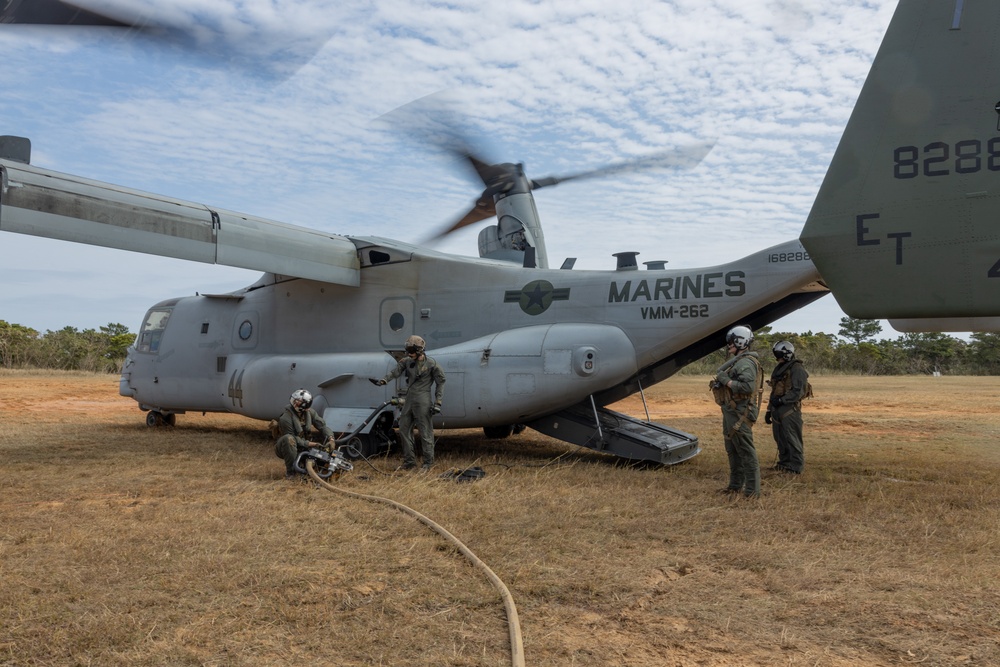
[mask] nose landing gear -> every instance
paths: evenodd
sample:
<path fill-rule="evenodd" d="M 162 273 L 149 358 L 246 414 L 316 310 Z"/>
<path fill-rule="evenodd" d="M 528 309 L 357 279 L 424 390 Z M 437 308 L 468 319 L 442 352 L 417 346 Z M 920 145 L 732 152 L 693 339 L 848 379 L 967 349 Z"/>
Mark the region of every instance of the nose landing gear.
<path fill-rule="evenodd" d="M 150 427 L 175 426 L 176 422 L 176 413 L 171 413 L 165 414 L 159 411 L 151 410 L 146 414 L 146 425 Z"/>

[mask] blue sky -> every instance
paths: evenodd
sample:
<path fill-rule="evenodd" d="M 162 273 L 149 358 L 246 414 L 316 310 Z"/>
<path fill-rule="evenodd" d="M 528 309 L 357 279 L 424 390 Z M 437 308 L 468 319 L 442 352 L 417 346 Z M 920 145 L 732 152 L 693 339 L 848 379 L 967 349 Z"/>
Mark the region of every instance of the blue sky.
<path fill-rule="evenodd" d="M 719 264 L 798 236 L 896 3 L 849 0 L 615 0 L 472 2 L 306 0 L 214 0 L 209 11 L 201 0 L 116 0 L 114 4 L 198 28 L 207 43 L 236 43 L 222 56 L 199 58 L 122 33 L 0 29 L 4 65 L 0 69 L 0 133 L 30 137 L 36 166 L 331 232 L 420 241 L 464 212 L 482 189 L 464 166 L 432 146 L 397 129 L 393 110 L 429 95 L 460 117 L 464 129 L 494 161 L 522 162 L 531 177 L 574 172 L 706 141 L 716 146 L 696 169 L 627 174 L 546 188 L 535 195 L 553 265 L 576 256 L 578 269 L 614 268 L 613 252 L 639 250 L 638 261 L 667 260 L 671 269 Z M 0 318 L 39 329 L 93 328 L 115 321 L 136 330 L 147 307 L 169 297 L 236 290 L 256 280 L 255 272 L 0 233 Z M 837 333 L 842 312 L 829 296 L 775 323 L 780 331 Z M 436 243 L 438 250 L 475 255 L 478 226 Z"/>

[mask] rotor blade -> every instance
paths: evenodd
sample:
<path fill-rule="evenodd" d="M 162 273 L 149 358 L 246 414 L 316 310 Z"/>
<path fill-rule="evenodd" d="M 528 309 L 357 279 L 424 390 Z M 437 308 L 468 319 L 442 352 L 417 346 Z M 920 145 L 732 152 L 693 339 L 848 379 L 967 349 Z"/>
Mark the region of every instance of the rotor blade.
<path fill-rule="evenodd" d="M 281 81 L 291 76 L 315 56 L 333 33 L 329 21 L 318 19 L 304 29 L 270 22 L 265 9 L 249 14 L 241 8 L 192 11 L 183 10 L 170 13 L 158 12 L 123 8 L 105 9 L 103 4 L 82 0 L 77 3 L 64 0 L 0 0 L 0 25 L 58 32 L 65 29 L 80 30 L 107 28 L 119 31 L 123 39 L 141 38 L 146 42 L 168 48 L 174 53 L 192 58 L 200 65 L 240 69 L 254 77 Z"/>
<path fill-rule="evenodd" d="M 74 4 L 60 0 L 8 0 L 0 9 L 0 23 L 30 25 L 99 26 L 108 27 L 135 27 L 135 24 L 120 17 L 116 17 L 89 10 Z"/>
<path fill-rule="evenodd" d="M 714 146 L 714 141 L 656 154 L 635 160 L 562 176 L 551 176 L 531 181 L 531 188 L 536 189 L 569 181 L 656 169 L 690 169 L 696 167 L 708 154 Z M 510 171 L 515 165 L 503 164 L 490 165 L 479 159 L 463 146 L 454 144 L 449 148 L 470 163 L 487 187 L 474 206 L 459 220 L 430 237 L 425 242 L 433 241 L 459 229 L 495 215 L 496 211 L 493 194 L 506 189 L 513 183 Z"/>
<path fill-rule="evenodd" d="M 441 238 L 459 229 L 478 222 L 496 215 L 495 205 L 492 198 L 480 198 L 473 206 L 463 217 L 447 227 L 440 230 L 431 236 L 424 240 L 424 244 Z"/>
<path fill-rule="evenodd" d="M 551 176 L 532 180 L 533 189 L 555 185 L 568 181 L 607 176 L 624 173 L 630 173 L 655 169 L 673 169 L 684 170 L 694 168 L 705 158 L 715 145 L 714 142 L 697 144 L 679 149 L 652 155 L 627 162 L 614 164 L 586 171 L 558 176 Z"/>
<path fill-rule="evenodd" d="M 452 110 L 447 101 L 447 91 L 442 90 L 418 98 L 378 116 L 374 121 L 384 127 L 405 136 L 423 146 L 430 147 L 467 167 L 471 167 L 476 176 L 488 187 L 508 172 L 482 156 L 485 152 L 478 143 L 470 140 L 469 132 L 463 125 L 463 119 Z"/>
<path fill-rule="evenodd" d="M 493 185 L 499 180 L 507 176 L 508 170 L 499 165 L 488 164 L 466 149 L 459 152 L 472 166 L 483 182 L 487 187 Z"/>

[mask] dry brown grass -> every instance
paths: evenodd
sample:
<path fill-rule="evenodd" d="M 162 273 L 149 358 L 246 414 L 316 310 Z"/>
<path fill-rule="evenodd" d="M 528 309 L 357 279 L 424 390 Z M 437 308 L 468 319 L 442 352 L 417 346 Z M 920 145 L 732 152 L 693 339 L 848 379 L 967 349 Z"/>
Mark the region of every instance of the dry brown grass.
<path fill-rule="evenodd" d="M 490 473 L 478 483 L 459 484 L 417 474 L 385 475 L 362 466 L 336 483 L 350 490 L 393 498 L 424 513 L 458 536 L 508 584 L 518 605 L 528 665 L 1000 665 L 1000 462 L 997 378 L 813 378 L 817 396 L 807 408 L 807 473 L 793 478 L 767 473 L 761 502 L 730 502 L 713 493 L 727 478 L 718 414 L 701 378 L 680 377 L 647 392 L 652 418 L 700 435 L 704 451 L 696 460 L 670 469 L 628 468 L 530 432 L 501 443 L 483 440 L 477 432 L 443 432 L 439 438 L 439 469 L 479 463 Z M 0 665 L 508 665 L 507 626 L 500 597 L 454 548 L 400 511 L 281 479 L 283 469 L 259 423 L 232 416 L 181 415 L 174 430 L 148 429 L 133 402 L 117 396 L 117 377 L 78 374 L 0 372 Z M 765 466 L 774 460 L 774 445 L 764 427 L 757 430 L 758 449 Z M 617 408 L 641 416 L 642 404 L 633 397 Z M 399 459 L 375 462 L 390 471 Z"/>

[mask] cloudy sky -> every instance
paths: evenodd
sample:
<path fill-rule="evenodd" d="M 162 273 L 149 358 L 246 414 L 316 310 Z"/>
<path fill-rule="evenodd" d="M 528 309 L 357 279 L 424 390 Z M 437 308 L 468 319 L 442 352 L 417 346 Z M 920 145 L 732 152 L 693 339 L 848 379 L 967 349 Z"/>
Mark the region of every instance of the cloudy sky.
<path fill-rule="evenodd" d="M 114 0 L 119 10 L 137 7 L 158 22 L 186 28 L 200 51 L 182 50 L 176 41 L 144 39 L 135 32 L 43 31 L 0 25 L 0 133 L 30 137 L 37 166 L 331 232 L 421 241 L 465 212 L 482 189 L 470 172 L 413 127 L 413 101 L 428 97 L 492 161 L 523 162 L 528 175 L 538 179 L 709 142 L 715 147 L 695 169 L 628 174 L 547 188 L 535 194 L 553 266 L 576 256 L 578 269 L 614 268 L 613 251 L 639 250 L 638 261 L 667 260 L 671 269 L 727 262 L 798 236 L 895 6 L 893 0 L 630 0 L 405 2 L 401 0 Z M 136 331 L 147 306 L 168 297 L 237 290 L 258 278 L 255 272 L 0 233 L 0 318 L 44 331 L 69 325 L 84 329 L 119 321 Z M 843 313 L 830 295 L 775 324 L 779 331 L 836 333 Z M 476 255 L 477 227 L 437 242 L 438 250 Z"/>

